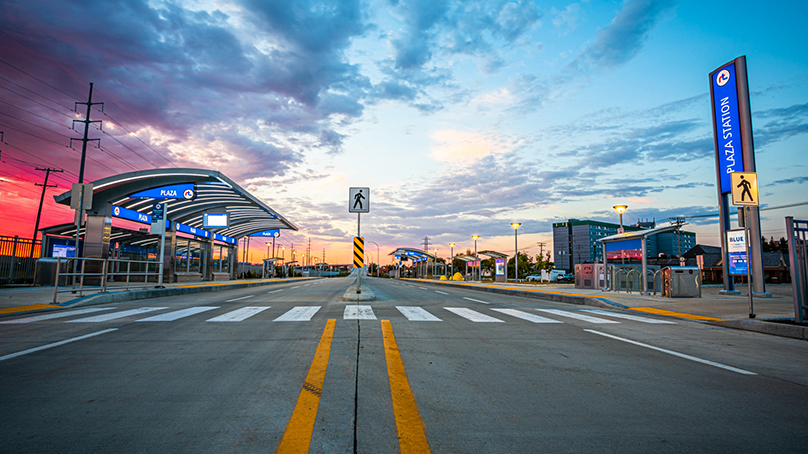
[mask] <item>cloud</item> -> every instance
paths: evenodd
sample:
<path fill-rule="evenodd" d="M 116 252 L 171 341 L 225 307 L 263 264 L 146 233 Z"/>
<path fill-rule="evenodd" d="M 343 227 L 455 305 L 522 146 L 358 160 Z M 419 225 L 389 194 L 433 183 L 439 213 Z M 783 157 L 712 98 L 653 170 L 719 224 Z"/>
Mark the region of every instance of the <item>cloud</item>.
<path fill-rule="evenodd" d="M 471 133 L 454 130 L 440 130 L 432 133 L 430 136 L 434 141 L 430 155 L 433 159 L 451 162 L 475 160 L 485 156 L 496 150 L 496 147 L 480 134 Z"/>
<path fill-rule="evenodd" d="M 575 59 L 566 66 L 562 72 L 562 77 L 569 79 L 598 70 L 608 70 L 622 65 L 629 61 L 642 49 L 652 30 L 666 12 L 674 7 L 675 3 L 670 0 L 630 0 L 622 9 L 613 20 L 610 25 L 600 30 L 594 42 L 589 46 Z"/>

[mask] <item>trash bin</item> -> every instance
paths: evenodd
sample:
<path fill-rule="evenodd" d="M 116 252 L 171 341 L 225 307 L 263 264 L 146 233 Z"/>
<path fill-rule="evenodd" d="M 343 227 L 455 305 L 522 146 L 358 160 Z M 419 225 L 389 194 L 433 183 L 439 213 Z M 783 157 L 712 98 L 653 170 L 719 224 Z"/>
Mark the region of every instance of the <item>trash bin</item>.
<path fill-rule="evenodd" d="M 45 257 L 37 260 L 35 264 L 34 281 L 34 285 L 53 286 L 55 283 L 56 272 L 58 259 L 51 257 Z M 67 261 L 62 261 L 60 273 L 67 273 Z M 66 280 L 66 276 L 60 276 L 60 285 L 65 285 Z"/>
<path fill-rule="evenodd" d="M 663 296 L 671 298 L 677 298 L 681 297 L 688 298 L 701 297 L 701 290 L 700 271 L 698 267 L 667 267 L 663 269 L 663 281 L 662 285 L 663 291 Z"/>

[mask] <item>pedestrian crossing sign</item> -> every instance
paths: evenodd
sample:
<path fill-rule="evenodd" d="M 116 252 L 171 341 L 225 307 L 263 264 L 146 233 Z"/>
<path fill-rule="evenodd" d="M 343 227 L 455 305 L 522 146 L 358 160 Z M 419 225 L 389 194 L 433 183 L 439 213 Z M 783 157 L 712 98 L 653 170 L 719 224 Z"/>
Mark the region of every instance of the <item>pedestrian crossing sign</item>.
<path fill-rule="evenodd" d="M 731 184 L 732 202 L 734 206 L 759 206 L 758 191 L 758 184 L 756 172 L 731 172 Z"/>

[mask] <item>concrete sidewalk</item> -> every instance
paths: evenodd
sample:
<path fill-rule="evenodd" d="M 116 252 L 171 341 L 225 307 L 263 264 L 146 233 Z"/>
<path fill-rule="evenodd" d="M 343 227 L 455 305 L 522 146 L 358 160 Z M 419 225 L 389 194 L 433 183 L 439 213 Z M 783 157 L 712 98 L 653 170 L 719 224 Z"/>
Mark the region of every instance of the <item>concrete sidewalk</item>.
<path fill-rule="evenodd" d="M 739 296 L 730 296 L 718 294 L 723 287 L 706 287 L 702 289 L 702 298 L 667 298 L 660 295 L 642 295 L 637 292 L 632 293 L 614 292 L 590 289 L 576 289 L 573 284 L 548 284 L 478 283 L 419 279 L 418 282 L 457 286 L 470 289 L 538 298 L 567 303 L 616 308 L 706 322 L 716 325 L 808 340 L 808 327 L 783 322 L 794 319 L 794 310 L 791 284 L 767 285 L 766 289 L 773 295 L 769 298 L 753 298 L 755 318 L 750 320 L 749 304 L 746 287 L 738 288 L 743 293 Z"/>

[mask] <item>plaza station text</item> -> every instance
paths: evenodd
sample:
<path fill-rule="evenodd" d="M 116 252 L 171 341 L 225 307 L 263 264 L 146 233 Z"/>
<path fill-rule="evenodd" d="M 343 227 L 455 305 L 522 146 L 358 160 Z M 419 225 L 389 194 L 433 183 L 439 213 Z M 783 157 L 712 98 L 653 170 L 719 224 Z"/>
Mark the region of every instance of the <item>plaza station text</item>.
<path fill-rule="evenodd" d="M 721 101 L 721 121 L 723 129 L 722 134 L 724 140 L 732 139 L 729 97 L 724 97 Z M 734 156 L 735 152 L 733 144 L 733 140 L 729 140 L 724 145 L 725 150 L 724 150 L 728 164 L 726 169 L 728 174 L 736 171 L 733 170 L 735 163 Z"/>

